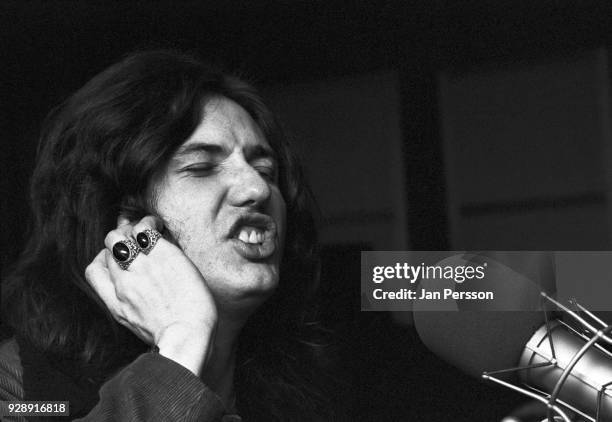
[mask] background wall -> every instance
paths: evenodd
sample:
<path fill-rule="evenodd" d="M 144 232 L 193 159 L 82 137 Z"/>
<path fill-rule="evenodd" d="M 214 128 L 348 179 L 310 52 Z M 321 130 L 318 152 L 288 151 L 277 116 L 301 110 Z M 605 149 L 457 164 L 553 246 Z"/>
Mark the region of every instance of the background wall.
<path fill-rule="evenodd" d="M 305 164 L 321 213 L 320 241 L 325 245 L 344 244 L 368 244 L 370 249 L 383 250 L 405 250 L 408 244 L 406 223 L 407 217 L 401 134 L 399 80 L 397 72 L 384 72 L 316 82 L 293 84 L 289 86 L 269 87 L 269 101 L 289 130 L 297 150 Z"/>
<path fill-rule="evenodd" d="M 607 168 L 610 162 L 607 152 L 612 142 L 610 135 L 610 109 L 608 55 L 605 48 L 568 54 L 562 58 L 542 58 L 520 63 L 487 63 L 476 68 L 439 71 L 439 88 L 448 195 L 449 238 L 453 247 L 461 249 L 491 249 L 494 244 L 497 249 L 560 249 L 575 250 L 607 248 L 610 244 Z"/>
<path fill-rule="evenodd" d="M 2 138 L 2 267 L 16 260 L 27 225 L 27 187 L 41 120 L 52 106 L 127 52 L 142 48 L 169 47 L 191 50 L 238 71 L 261 87 L 285 122 L 303 156 L 322 210 L 321 226 L 325 281 L 324 316 L 338 332 L 347 365 L 355 371 L 354 390 L 346 393 L 355 406 L 354 420 L 445 420 L 452 414 L 455 421 L 498 420 L 522 399 L 515 395 L 468 378 L 434 358 L 422 345 L 410 327 L 395 324 L 387 313 L 359 313 L 359 251 L 365 249 L 610 249 L 610 113 L 608 51 L 612 41 L 612 5 L 606 1 L 474 1 L 448 2 L 439 0 L 346 2 L 272 0 L 251 2 L 75 2 L 61 1 L 1 2 L 0 7 L 0 49 L 2 53 L 0 119 Z"/>

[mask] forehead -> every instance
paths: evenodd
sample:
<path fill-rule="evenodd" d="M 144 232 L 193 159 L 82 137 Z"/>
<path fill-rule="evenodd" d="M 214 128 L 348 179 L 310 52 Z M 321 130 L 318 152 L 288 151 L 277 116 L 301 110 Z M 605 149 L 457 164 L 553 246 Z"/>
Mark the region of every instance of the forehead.
<path fill-rule="evenodd" d="M 200 144 L 211 144 L 218 145 L 226 149 L 232 149 L 236 147 L 249 148 L 263 148 L 272 154 L 272 150 L 261 129 L 246 110 L 234 101 L 223 97 L 214 97 L 207 101 L 203 109 L 202 120 L 193 133 L 178 150 L 179 155 L 188 151 Z"/>

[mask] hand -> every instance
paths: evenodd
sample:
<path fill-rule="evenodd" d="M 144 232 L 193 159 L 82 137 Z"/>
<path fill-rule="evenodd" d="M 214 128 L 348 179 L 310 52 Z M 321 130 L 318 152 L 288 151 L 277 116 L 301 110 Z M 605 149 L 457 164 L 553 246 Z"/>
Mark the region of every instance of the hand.
<path fill-rule="evenodd" d="M 106 248 L 99 253 L 86 269 L 85 274 L 87 280 L 106 305 L 115 319 L 147 343 L 158 345 L 161 354 L 183 365 L 199 376 L 210 352 L 217 321 L 217 310 L 212 296 L 203 277 L 196 267 L 179 248 L 163 238 L 159 239 L 149 254 L 139 253 L 127 270 L 122 270 L 112 256 L 113 245 L 119 241 L 129 239 L 135 241 L 137 234 L 147 229 L 155 229 L 161 232 L 163 228 L 160 219 L 148 215 L 133 226 L 128 220 L 120 217 L 117 228 L 107 234 L 105 241 Z"/>

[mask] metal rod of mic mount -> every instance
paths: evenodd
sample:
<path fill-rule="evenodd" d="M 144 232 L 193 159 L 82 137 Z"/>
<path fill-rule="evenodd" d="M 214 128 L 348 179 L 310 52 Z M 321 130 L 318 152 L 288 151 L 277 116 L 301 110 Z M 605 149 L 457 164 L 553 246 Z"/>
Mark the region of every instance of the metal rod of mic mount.
<path fill-rule="evenodd" d="M 612 385 L 612 381 L 608 383 L 603 385 L 602 385 L 601 389 L 598 391 L 597 402 L 596 417 L 596 421 L 599 421 L 600 414 L 601 412 L 601 408 L 603 404 L 603 396 L 604 392 L 608 386 Z"/>
<path fill-rule="evenodd" d="M 592 319 L 601 325 L 603 329 L 609 325 L 599 318 L 594 314 L 575 301 L 576 302 L 574 302 L 577 308 L 582 312 L 586 314 Z"/>
<path fill-rule="evenodd" d="M 557 405 L 550 405 L 548 400 L 544 397 L 531 391 L 504 381 L 500 379 L 491 376 L 485 372 L 482 376 L 484 379 L 493 381 L 501 385 L 523 394 L 534 399 L 539 401 L 552 408 L 557 414 L 563 418 L 564 422 L 572 422 L 565 412 Z"/>
<path fill-rule="evenodd" d="M 540 367 L 551 366 L 558 367 L 557 359 L 551 333 L 552 333 L 547 311 L 542 303 L 542 309 L 545 316 L 545 326 L 552 356 L 548 357 L 541 356 L 547 361 L 541 363 L 487 372 L 482 373 L 482 377 L 530 397 L 543 403 L 547 406 L 547 417 L 543 422 L 555 422 L 554 412 L 566 422 L 572 421 L 558 404 L 562 404 L 565 408 L 570 409 L 590 421 L 599 422 L 602 416 L 603 402 L 603 397 L 607 388 L 612 385 L 612 381 L 600 386 L 597 397 L 597 405 L 595 418 L 562 401 L 558 397 L 572 370 L 589 349 L 594 346 L 600 348 L 598 342 L 602 340 L 612 345 L 612 338 L 608 336 L 612 329 L 612 325 L 608 325 L 575 301 L 571 302 L 589 318 L 603 328 L 598 329 L 585 319 L 559 302 L 548 296 L 545 292 L 541 292 L 541 296 L 564 311 L 592 333 L 591 339 L 585 334 L 580 334 L 584 340 L 589 340 L 572 357 L 559 378 L 555 383 L 552 394 L 548 395 L 543 392 L 538 393 L 502 380 L 491 375 L 510 372 L 517 372 Z"/>
<path fill-rule="evenodd" d="M 569 299 L 569 303 L 573 308 L 574 312 L 575 312 L 579 315 L 584 314 L 578 305 L 578 304 L 575 298 L 571 298 Z M 581 326 L 580 325 L 580 330 L 582 335 L 586 337 L 588 337 L 588 332 L 589 332 L 585 327 Z"/>
<path fill-rule="evenodd" d="M 547 332 L 551 333 L 550 319 L 543 303 L 541 301 L 541 305 L 543 312 L 544 310 L 544 315 L 546 327 Z M 554 343 L 552 339 L 552 336 L 548 336 L 549 345 L 551 350 L 553 362 L 556 362 L 556 354 L 555 352 Z M 546 300 L 546 296 L 541 296 L 542 301 Z"/>
<path fill-rule="evenodd" d="M 612 345 L 612 340 L 608 335 L 612 330 L 612 325 L 607 325 L 600 319 L 583 307 L 574 299 L 573 302 L 578 309 L 587 314 L 591 319 L 605 327 L 598 330 L 583 318 L 549 296 L 545 292 L 541 292 L 542 296 L 562 309 L 594 334 L 592 337 L 572 358 L 568 364 L 564 369 L 555 386 L 548 402 L 547 418 L 550 422 L 554 422 L 552 413 L 559 394 L 565 382 L 573 369 L 578 362 L 592 346 L 600 340 L 603 340 Z M 599 419 L 602 403 L 603 393 L 607 386 L 612 384 L 611 382 L 602 386 L 598 393 L 596 414 L 595 421 L 599 421 Z"/>
<path fill-rule="evenodd" d="M 547 366 L 550 366 L 554 364 L 554 362 L 542 362 L 542 363 L 524 366 L 510 368 L 506 369 L 491 371 L 487 371 L 482 374 L 483 378 L 487 379 L 486 376 L 489 376 L 494 374 L 498 374 L 518 371 L 522 370 L 531 369 Z"/>
<path fill-rule="evenodd" d="M 546 299 L 553 303 L 563 310 L 569 315 L 571 316 L 589 330 L 597 335 L 598 339 L 604 340 L 607 344 L 612 344 L 612 338 L 608 337 L 607 335 L 610 331 L 601 332 L 587 321 L 571 310 L 548 295 L 544 292 L 539 293 Z M 596 321 L 604 323 L 596 317 Z M 589 311 L 589 317 L 591 314 Z"/>
<path fill-rule="evenodd" d="M 612 325 L 611 325 L 602 330 L 597 330 L 591 339 L 576 353 L 563 371 L 555 386 L 548 402 L 547 416 L 550 422 L 554 422 L 552 411 L 553 411 L 553 407 L 562 388 L 571 371 L 578 362 L 584 355 L 588 349 L 594 345 L 598 340 L 605 337 L 605 335 L 612 331 Z M 598 416 L 595 421 L 598 421 Z"/>

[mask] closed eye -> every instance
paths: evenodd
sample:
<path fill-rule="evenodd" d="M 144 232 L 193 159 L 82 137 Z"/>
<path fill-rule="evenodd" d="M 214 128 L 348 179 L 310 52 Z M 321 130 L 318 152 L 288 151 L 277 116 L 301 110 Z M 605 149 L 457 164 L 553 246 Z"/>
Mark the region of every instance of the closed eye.
<path fill-rule="evenodd" d="M 211 174 L 219 167 L 215 164 L 209 163 L 198 163 L 196 164 L 190 165 L 183 168 L 179 171 L 182 173 L 184 172 L 193 174 L 193 175 L 202 177 Z"/>
<path fill-rule="evenodd" d="M 258 166 L 254 166 L 254 169 L 264 178 L 269 181 L 273 183 L 276 183 L 277 174 L 275 166 L 259 165 Z"/>

